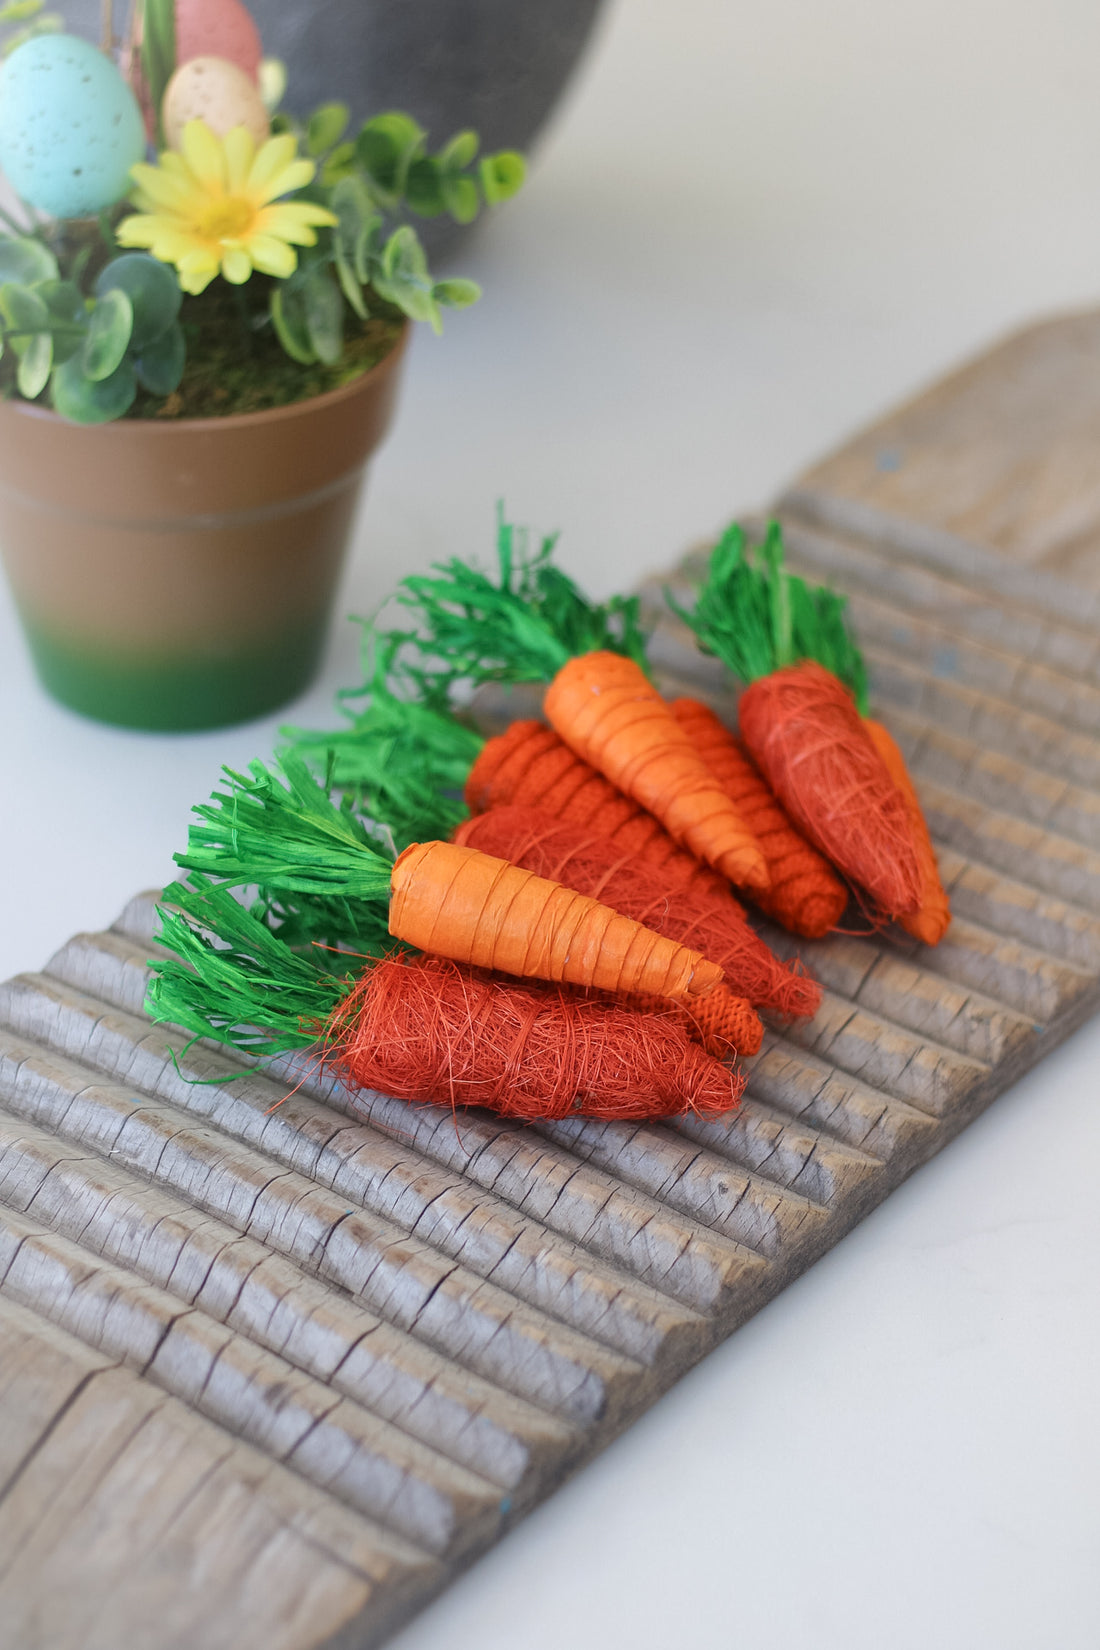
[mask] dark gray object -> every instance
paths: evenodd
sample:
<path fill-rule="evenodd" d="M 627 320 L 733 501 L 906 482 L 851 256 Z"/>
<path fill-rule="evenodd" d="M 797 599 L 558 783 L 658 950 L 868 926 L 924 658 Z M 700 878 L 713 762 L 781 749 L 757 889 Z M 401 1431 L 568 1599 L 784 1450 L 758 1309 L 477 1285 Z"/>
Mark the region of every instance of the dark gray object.
<path fill-rule="evenodd" d="M 259 27 L 266 54 L 283 59 L 289 72 L 286 108 L 300 115 L 327 101 L 345 101 L 356 119 L 397 107 L 412 114 L 438 144 L 467 126 L 479 132 L 485 149 L 516 148 L 528 153 L 554 106 L 592 31 L 600 0 L 540 0 L 539 5 L 512 0 L 297 0 L 249 0 L 249 8 Z M 59 8 L 73 31 L 96 39 L 100 24 L 100 0 L 67 0 Z M 436 250 L 464 232 L 448 220 L 432 220 L 424 225 L 424 241 Z"/>

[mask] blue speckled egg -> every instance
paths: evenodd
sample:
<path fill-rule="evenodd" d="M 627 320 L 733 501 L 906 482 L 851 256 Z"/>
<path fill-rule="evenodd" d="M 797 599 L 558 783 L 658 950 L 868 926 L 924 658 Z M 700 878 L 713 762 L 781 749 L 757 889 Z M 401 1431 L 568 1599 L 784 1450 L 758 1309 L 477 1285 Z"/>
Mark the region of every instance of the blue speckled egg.
<path fill-rule="evenodd" d="M 145 155 L 145 140 L 142 119 L 136 99 L 113 62 L 91 44 L 76 36 L 60 34 L 34 37 L 15 50 L 0 70 L 0 166 L 18 195 L 55 218 L 92 215 L 120 200 L 130 189 L 129 169 Z"/>

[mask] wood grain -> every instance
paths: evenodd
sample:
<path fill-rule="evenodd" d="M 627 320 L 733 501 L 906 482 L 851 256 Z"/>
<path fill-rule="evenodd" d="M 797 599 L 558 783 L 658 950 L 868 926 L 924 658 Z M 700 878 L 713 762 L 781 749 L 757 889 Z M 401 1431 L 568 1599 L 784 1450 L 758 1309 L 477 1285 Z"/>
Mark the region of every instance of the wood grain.
<path fill-rule="evenodd" d="M 802 956 L 827 989 L 811 1025 L 769 1026 L 740 1111 L 723 1118 L 620 1125 L 579 1118 L 533 1126 L 347 1092 L 313 1065 L 285 1058 L 260 1071 L 143 1017 L 156 896 L 138 895 L 109 934 L 76 936 L 45 968 L 0 988 L 0 1650 L 107 1650 L 108 1646 L 301 1650 L 374 1645 L 830 1245 L 1100 1004 L 1100 316 L 1037 328 L 947 381 L 809 473 L 781 505 L 793 563 L 847 591 L 869 657 L 876 706 L 905 750 L 930 821 L 956 918 L 934 952 L 897 933 L 802 944 L 765 927 L 776 949 Z M 735 718 L 723 675 L 666 616 L 653 646 L 667 688 L 698 693 Z M 531 713 L 516 695 L 480 707 L 485 717 Z M 642 596 L 659 613 L 658 583 Z"/>

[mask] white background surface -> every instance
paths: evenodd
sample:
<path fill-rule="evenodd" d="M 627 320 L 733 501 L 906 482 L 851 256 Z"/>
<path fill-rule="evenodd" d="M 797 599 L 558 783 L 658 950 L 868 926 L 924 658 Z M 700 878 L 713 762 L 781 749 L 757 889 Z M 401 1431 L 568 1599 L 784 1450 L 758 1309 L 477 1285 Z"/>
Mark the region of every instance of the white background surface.
<path fill-rule="evenodd" d="M 563 528 L 562 562 L 602 595 L 672 561 L 685 544 L 767 497 L 811 459 L 965 354 L 1038 313 L 1100 299 L 1100 9 L 1093 0 L 873 0 L 618 0 L 542 154 L 529 188 L 460 261 L 486 288 L 484 304 L 415 344 L 398 428 L 375 466 L 343 608 L 367 612 L 399 576 L 442 554 L 488 552 L 496 496 L 522 521 Z M 1096 1181 L 1100 1023 L 1094 1024 L 1015 1090 L 404 1632 L 399 1650 L 657 1650 L 751 1645 L 754 1650 L 1093 1650 L 1099 1640 Z M 93 727 L 49 704 L 34 685 L 6 594 L 0 595 L 0 976 L 41 963 L 72 931 L 108 924 L 133 890 L 165 879 L 191 803 L 209 791 L 219 765 L 266 753 L 279 719 L 210 735 L 162 739 Z M 355 680 L 354 630 L 340 625 L 318 688 L 283 716 L 322 725 L 335 687 Z"/>

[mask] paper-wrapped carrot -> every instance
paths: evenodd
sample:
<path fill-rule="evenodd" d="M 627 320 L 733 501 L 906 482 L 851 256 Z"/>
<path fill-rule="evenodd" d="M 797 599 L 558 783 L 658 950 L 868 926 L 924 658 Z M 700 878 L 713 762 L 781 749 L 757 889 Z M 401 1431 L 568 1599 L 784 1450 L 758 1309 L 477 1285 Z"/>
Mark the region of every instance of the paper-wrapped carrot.
<path fill-rule="evenodd" d="M 416 630 L 382 632 L 383 645 L 407 647 L 416 657 L 443 662 L 432 675 L 426 666 L 406 665 L 422 686 L 429 678 L 437 696 L 455 682 L 547 681 L 544 709 L 548 720 L 571 749 L 659 820 L 676 842 L 747 891 L 767 888 L 769 878 L 765 859 L 729 796 L 716 782 L 645 673 L 642 635 L 636 623 L 636 604 L 624 599 L 599 609 L 585 602 L 571 582 L 549 562 L 551 539 L 533 556 L 517 550 L 514 530 L 502 520 L 498 536 L 499 583 L 457 559 L 401 583 L 396 601 L 416 613 Z"/>
<path fill-rule="evenodd" d="M 740 528 L 729 529 L 712 554 L 707 576 L 689 613 L 672 604 L 693 629 L 703 649 L 717 656 L 747 685 L 739 704 L 740 731 L 749 753 L 798 827 L 848 879 L 866 892 L 883 914 L 903 921 L 917 918 L 927 897 L 909 801 L 898 788 L 865 724 L 866 680 L 862 659 L 846 626 L 844 599 L 825 589 L 812 587 L 785 571 L 780 531 L 774 523 L 758 556 L 750 560 Z"/>
<path fill-rule="evenodd" d="M 644 1119 L 691 1111 L 707 1116 L 729 1110 L 739 1099 L 745 1079 L 713 1059 L 688 1037 L 683 1016 L 674 1006 L 644 1013 L 561 986 L 509 980 L 436 957 L 356 958 L 357 976 L 338 967 L 352 960 L 329 950 L 294 951 L 271 921 L 243 909 L 228 890 L 195 877 L 165 890 L 160 941 L 175 955 L 154 962 L 149 1007 L 153 1016 L 256 1057 L 310 1050 L 354 1088 L 376 1089 L 406 1100 L 456 1107 L 478 1105 L 524 1120 L 583 1115 L 613 1119 Z M 310 913 L 290 907 L 296 929 L 309 928 Z"/>
<path fill-rule="evenodd" d="M 454 961 L 525 977 L 690 1003 L 723 981 L 721 966 L 595 901 L 507 862 L 449 842 L 413 843 L 394 859 L 346 804 L 335 805 L 299 756 L 289 753 L 282 758 L 283 779 L 257 761 L 247 777 L 225 770 L 228 786 L 194 811 L 204 823 L 191 827 L 187 852 L 176 856 L 178 864 L 229 885 L 255 886 L 274 896 L 299 893 L 360 903 L 371 912 L 374 930 Z"/>
<path fill-rule="evenodd" d="M 848 891 L 824 856 L 797 831 L 741 744 L 708 706 L 690 697 L 673 700 L 671 710 L 714 775 L 726 788 L 759 843 L 769 866 L 770 886 L 754 897 L 760 908 L 791 932 L 807 938 L 819 939 L 837 925 L 848 903 Z"/>

